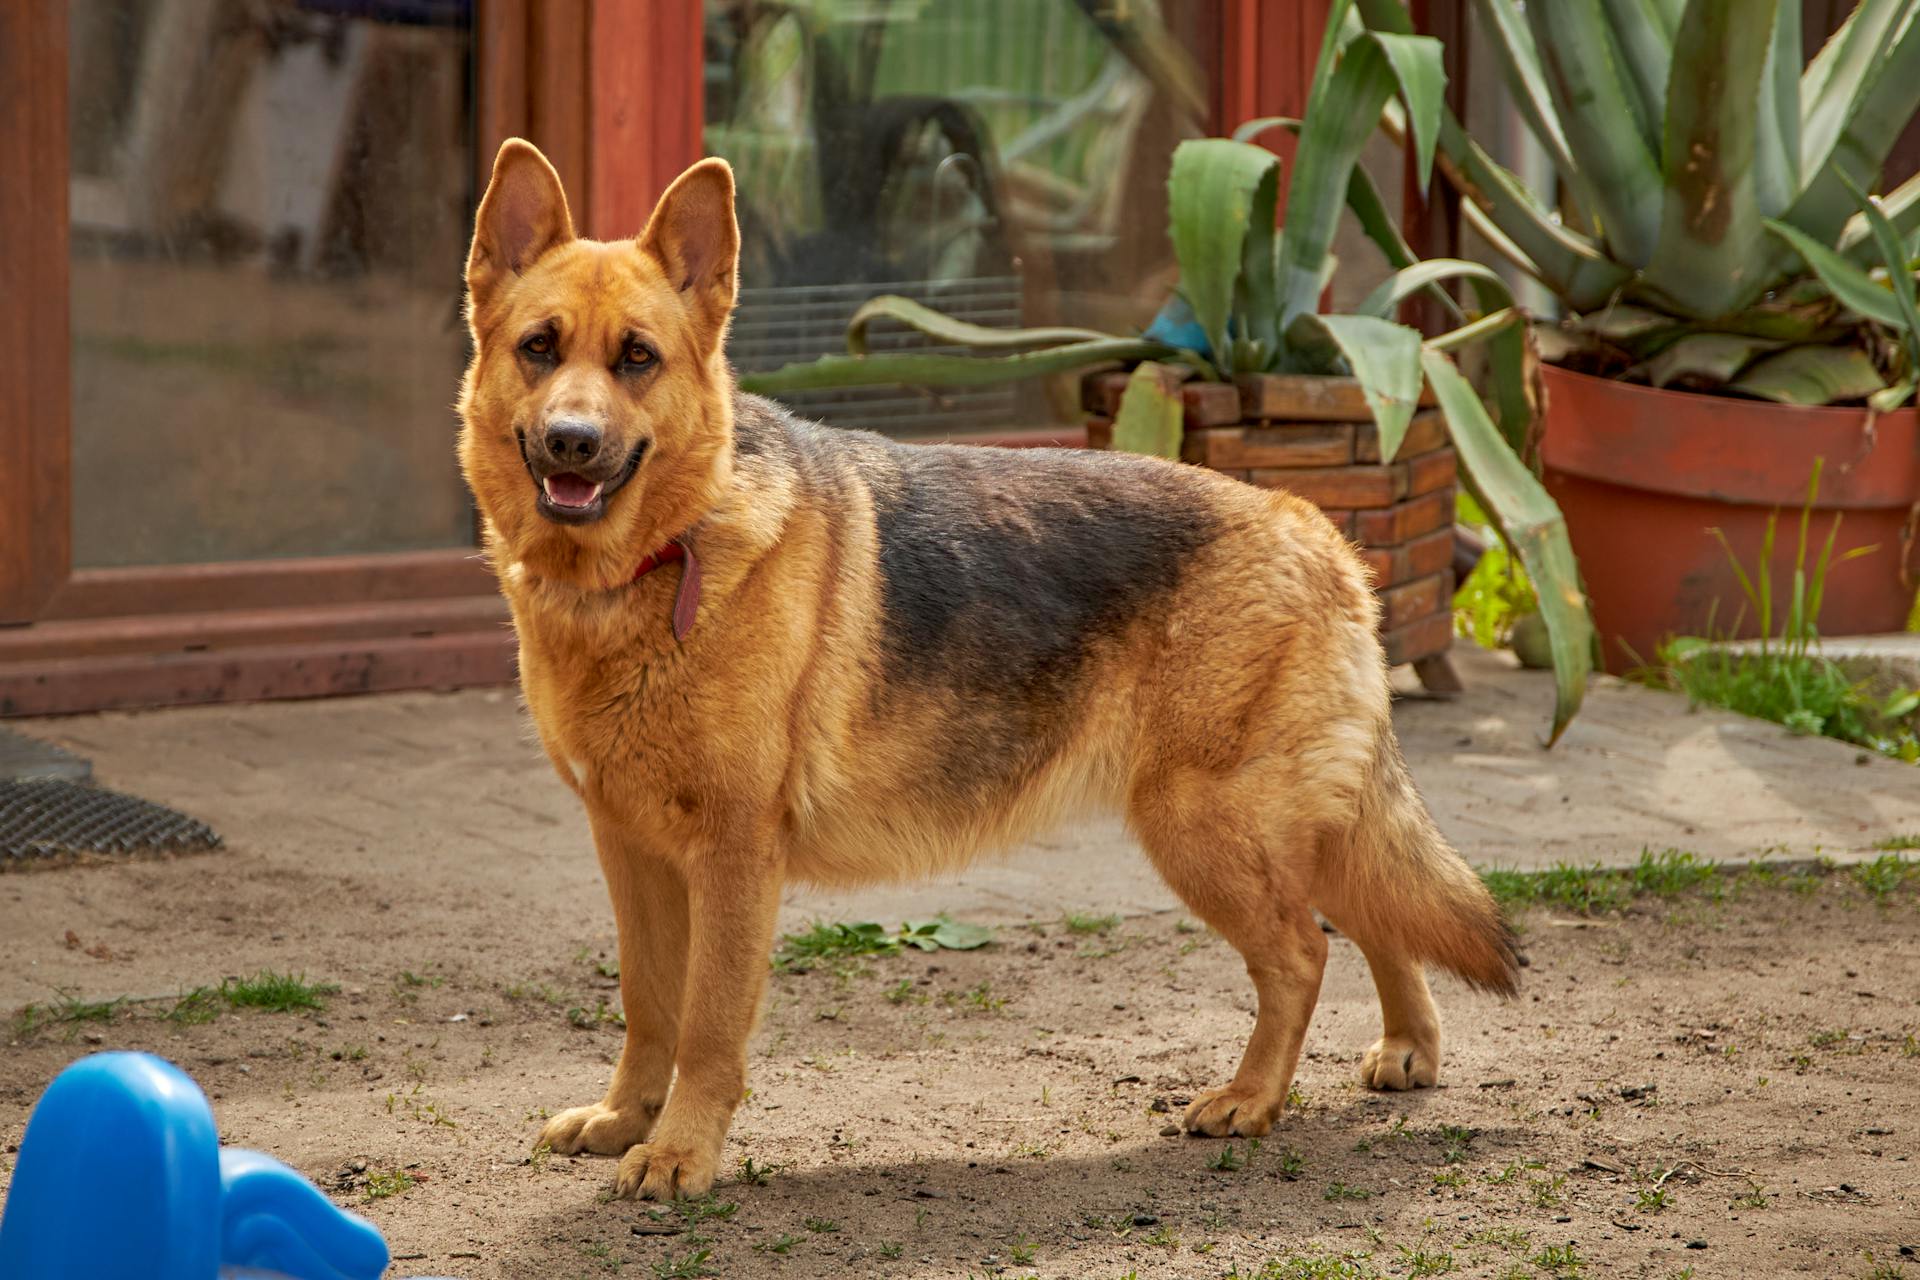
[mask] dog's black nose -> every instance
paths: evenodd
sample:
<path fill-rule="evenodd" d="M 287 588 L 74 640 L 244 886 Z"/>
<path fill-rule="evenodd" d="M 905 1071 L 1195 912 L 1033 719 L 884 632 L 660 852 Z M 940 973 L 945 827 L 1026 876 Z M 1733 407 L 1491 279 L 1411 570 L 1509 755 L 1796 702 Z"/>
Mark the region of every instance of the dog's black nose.
<path fill-rule="evenodd" d="M 567 467 L 578 467 L 591 462 L 598 454 L 602 441 L 602 432 L 592 424 L 581 420 L 563 419 L 549 423 L 544 438 L 546 450 L 554 462 Z"/>

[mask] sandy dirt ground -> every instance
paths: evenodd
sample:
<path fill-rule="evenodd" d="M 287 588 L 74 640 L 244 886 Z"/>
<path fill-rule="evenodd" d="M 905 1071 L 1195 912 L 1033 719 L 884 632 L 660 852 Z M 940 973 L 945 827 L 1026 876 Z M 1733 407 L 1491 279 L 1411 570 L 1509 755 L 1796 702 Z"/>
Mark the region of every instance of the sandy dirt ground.
<path fill-rule="evenodd" d="M 1448 1036 L 1442 1089 L 1370 1095 L 1355 1080 L 1377 1014 L 1360 955 L 1338 937 L 1297 1083 L 1299 1107 L 1259 1146 L 1169 1135 L 1184 1099 L 1228 1076 L 1251 1023 L 1252 990 L 1232 949 L 1177 914 L 1003 927 L 982 951 L 880 956 L 775 975 L 726 1159 L 734 1172 L 705 1204 L 673 1211 L 609 1199 L 613 1162 L 528 1154 L 542 1115 L 598 1096 L 620 1044 L 611 931 L 599 902 L 579 930 L 481 946 L 463 933 L 383 935 L 378 906 L 312 894 L 319 885 L 222 874 L 204 858 L 0 877 L 0 902 L 61 878 L 67 917 L 35 921 L 87 975 L 86 990 L 162 997 L 30 1028 L 16 1016 L 0 1053 L 0 1178 L 9 1177 L 31 1101 L 63 1064 L 97 1048 L 147 1048 L 184 1065 L 211 1093 L 225 1142 L 272 1151 L 382 1226 L 396 1255 L 394 1274 L 478 1277 L 721 1276 L 1303 1277 L 1384 1275 L 1920 1277 L 1920 881 L 1874 897 L 1850 873 L 1738 879 L 1591 920 L 1537 908 L 1522 916 L 1530 964 L 1519 1000 L 1501 1003 L 1440 984 Z M 277 934 L 276 967 L 339 985 L 319 1012 L 224 1011 L 209 1022 L 169 1020 L 174 993 L 143 987 L 144 953 L 222 955 L 220 936 L 267 898 L 301 902 L 299 935 Z"/>

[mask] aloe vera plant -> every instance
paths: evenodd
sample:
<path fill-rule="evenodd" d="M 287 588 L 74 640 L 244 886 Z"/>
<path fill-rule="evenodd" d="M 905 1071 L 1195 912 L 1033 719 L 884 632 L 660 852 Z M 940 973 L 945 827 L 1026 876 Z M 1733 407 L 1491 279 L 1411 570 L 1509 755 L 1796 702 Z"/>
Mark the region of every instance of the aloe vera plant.
<path fill-rule="evenodd" d="M 1388 101 L 1397 102 L 1423 176 L 1433 164 L 1444 114 L 1442 48 L 1428 36 L 1366 29 L 1348 0 L 1334 0 L 1304 120 L 1265 119 L 1246 123 L 1235 137 L 1191 140 L 1175 149 L 1169 180 L 1170 238 L 1180 273 L 1177 295 L 1144 335 L 1128 336 L 1075 328 L 991 329 L 959 322 L 903 297 L 881 296 L 861 306 L 848 323 L 848 353 L 741 378 L 746 389 L 769 394 L 857 384 L 978 385 L 1122 362 L 1137 362 L 1114 424 L 1115 447 L 1178 457 L 1181 414 L 1156 365 L 1176 363 L 1207 379 L 1270 371 L 1353 376 L 1378 426 L 1382 458 L 1393 459 L 1426 384 L 1445 416 L 1468 480 L 1536 583 L 1555 661 L 1557 693 L 1550 741 L 1556 740 L 1579 708 L 1591 667 L 1594 637 L 1561 513 L 1517 451 L 1535 412 L 1529 381 L 1536 369 L 1528 322 L 1497 272 L 1459 259 L 1416 261 L 1358 160 Z M 1344 203 L 1396 270 L 1353 314 L 1319 314 L 1318 305 L 1335 264 L 1329 250 Z M 867 329 L 880 316 L 978 354 L 867 353 Z M 1422 291 L 1440 297 L 1461 325 L 1433 340 L 1391 318 L 1402 301 Z M 1282 168 L 1276 156 L 1248 139 L 1279 126 L 1298 131 L 1301 141 L 1289 182 L 1284 230 L 1275 229 Z M 1473 344 L 1485 351 L 1494 412 L 1455 366 L 1453 353 Z M 1463 283 L 1475 306 L 1462 309 L 1442 285 Z"/>
<path fill-rule="evenodd" d="M 1802 405 L 1862 402 L 1887 410 L 1912 399 L 1920 356 L 1913 269 L 1920 252 L 1920 176 L 1875 200 L 1868 196 L 1892 147 L 1920 104 L 1920 0 L 1864 0 L 1802 70 L 1801 0 L 1474 0 L 1521 115 L 1561 179 L 1561 207 L 1549 210 L 1441 109 L 1438 164 L 1461 199 L 1462 214 L 1495 248 L 1558 295 L 1569 313 L 1548 356 L 1577 369 L 1680 389 L 1731 393 Z M 1413 30 L 1400 0 L 1358 0 L 1365 23 L 1384 34 Z M 1389 112 L 1389 127 L 1419 134 Z"/>

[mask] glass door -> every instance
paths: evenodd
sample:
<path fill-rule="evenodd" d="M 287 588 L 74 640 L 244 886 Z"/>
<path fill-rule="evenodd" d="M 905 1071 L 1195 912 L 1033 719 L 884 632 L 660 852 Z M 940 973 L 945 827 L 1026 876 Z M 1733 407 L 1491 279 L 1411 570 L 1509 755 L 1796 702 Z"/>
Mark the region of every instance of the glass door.
<path fill-rule="evenodd" d="M 476 553 L 475 520 L 454 458 L 455 400 L 468 345 L 461 316 L 463 259 L 477 187 L 501 139 L 518 134 L 538 142 L 585 195 L 593 24 L 628 8 L 546 0 L 55 0 L 0 6 L 0 273 L 0 716 L 509 681 L 514 651 L 495 583 Z"/>
<path fill-rule="evenodd" d="M 454 399 L 468 344 L 460 312 L 461 275 L 475 171 L 473 6 L 448 0 L 69 0 L 68 91 L 72 565 L 79 569 L 471 547 L 474 518 L 454 460 Z"/>

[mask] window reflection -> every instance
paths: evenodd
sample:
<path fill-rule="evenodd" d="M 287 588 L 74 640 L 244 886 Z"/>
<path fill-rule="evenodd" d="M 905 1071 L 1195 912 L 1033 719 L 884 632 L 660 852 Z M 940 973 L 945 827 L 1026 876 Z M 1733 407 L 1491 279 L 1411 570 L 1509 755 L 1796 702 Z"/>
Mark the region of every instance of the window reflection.
<path fill-rule="evenodd" d="M 1144 325 L 1164 298 L 1175 274 L 1165 235 L 1165 178 L 1174 144 L 1203 130 L 1207 89 L 1194 56 L 1210 6 L 1201 3 L 1092 0 L 707 0 L 707 147 L 736 167 L 743 237 L 742 302 L 730 349 L 738 367 L 757 370 L 844 349 L 844 322 L 860 301 L 881 292 L 903 293 L 967 320 L 990 325 L 1075 324 L 1124 331 Z M 1056 412 L 1037 388 L 924 392 L 879 388 L 793 396 L 796 407 L 834 422 L 911 435 L 1072 418 L 1070 393 Z M 875 349 L 919 344 L 897 331 L 876 335 Z"/>
<path fill-rule="evenodd" d="M 426 548 L 471 543 L 473 519 L 453 461 L 453 399 L 465 354 L 458 295 L 472 180 L 470 3 L 447 0 L 71 0 L 70 80 L 74 554 L 81 567 Z"/>

